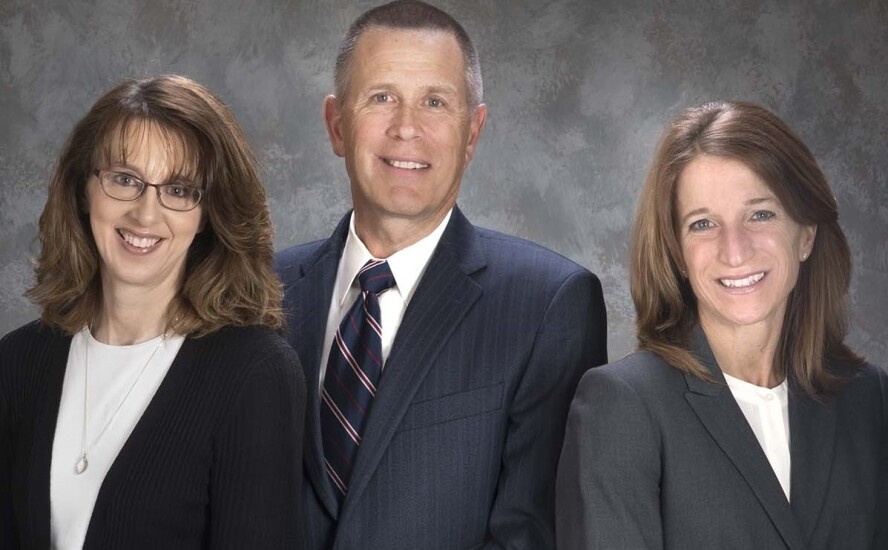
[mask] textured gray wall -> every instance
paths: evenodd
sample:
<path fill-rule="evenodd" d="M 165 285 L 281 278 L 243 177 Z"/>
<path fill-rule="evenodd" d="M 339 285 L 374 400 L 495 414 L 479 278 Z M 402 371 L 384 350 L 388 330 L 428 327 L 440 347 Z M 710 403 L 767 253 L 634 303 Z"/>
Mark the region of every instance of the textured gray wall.
<path fill-rule="evenodd" d="M 541 2 L 537 0 L 451 0 L 438 3 L 463 22 L 480 50 L 491 117 L 463 185 L 460 204 L 473 222 L 535 240 L 585 265 L 602 277 L 608 307 L 611 357 L 619 357 L 632 349 L 634 315 L 628 289 L 627 246 L 637 194 L 662 126 L 681 108 L 710 99 L 745 99 L 771 107 L 801 134 L 822 164 L 841 206 L 841 220 L 854 251 L 851 344 L 877 364 L 888 365 L 888 5 L 882 0 L 799 1 L 623 0 Z M 328 235 L 349 204 L 345 169 L 329 148 L 321 116 L 322 99 L 330 90 L 336 46 L 350 21 L 374 3 L 345 1 L 226 0 L 98 1 L 0 0 L 0 334 L 37 315 L 22 294 L 29 284 L 36 228 L 53 162 L 69 130 L 102 92 L 122 78 L 165 72 L 183 73 L 211 87 L 231 106 L 256 147 L 266 173 L 278 248 Z"/>

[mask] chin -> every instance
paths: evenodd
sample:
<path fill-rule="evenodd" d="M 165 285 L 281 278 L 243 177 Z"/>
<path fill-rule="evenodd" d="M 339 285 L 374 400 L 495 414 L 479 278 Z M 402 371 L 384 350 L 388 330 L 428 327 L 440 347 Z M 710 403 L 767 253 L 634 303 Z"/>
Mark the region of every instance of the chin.
<path fill-rule="evenodd" d="M 406 218 L 411 219 L 416 218 L 420 218 L 429 211 L 426 205 L 420 204 L 416 201 L 406 200 L 392 200 L 388 204 L 382 205 L 382 210 L 389 216 L 395 218 Z"/>
<path fill-rule="evenodd" d="M 725 312 L 720 315 L 724 323 L 737 327 L 748 327 L 767 322 L 775 318 L 773 316 L 767 313 L 759 312 L 736 312 L 732 314 L 731 312 Z"/>

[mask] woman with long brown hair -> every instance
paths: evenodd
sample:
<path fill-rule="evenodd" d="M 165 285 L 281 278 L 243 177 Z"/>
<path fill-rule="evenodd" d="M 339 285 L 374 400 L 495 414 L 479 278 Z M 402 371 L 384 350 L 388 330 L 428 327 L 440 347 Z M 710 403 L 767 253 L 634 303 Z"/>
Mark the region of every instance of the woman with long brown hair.
<path fill-rule="evenodd" d="M 266 200 L 252 151 L 228 108 L 206 88 L 179 75 L 124 81 L 101 97 L 74 129 L 56 165 L 39 228 L 40 251 L 29 296 L 41 309 L 41 318 L 7 335 L 0 343 L 0 548 L 113 549 L 295 548 L 299 543 L 298 495 L 301 482 L 301 450 L 305 386 L 295 353 L 276 332 L 282 327 L 281 288 L 272 271 L 272 230 Z"/>
<path fill-rule="evenodd" d="M 557 481 L 557 540 L 559 549 L 636 548 L 806 548 L 856 550 L 888 548 L 888 376 L 853 353 L 844 343 L 851 262 L 849 247 L 839 225 L 836 200 L 810 151 L 785 123 L 760 106 L 725 101 L 685 110 L 668 126 L 657 151 L 638 205 L 631 259 L 631 290 L 636 309 L 639 351 L 615 363 L 588 371 L 581 382 L 572 405 Z"/>

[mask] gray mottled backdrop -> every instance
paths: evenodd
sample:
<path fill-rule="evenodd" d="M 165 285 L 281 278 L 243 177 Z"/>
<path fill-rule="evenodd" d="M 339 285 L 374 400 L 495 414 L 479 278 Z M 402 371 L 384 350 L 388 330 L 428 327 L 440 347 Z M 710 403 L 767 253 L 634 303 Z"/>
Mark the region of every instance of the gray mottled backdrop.
<path fill-rule="evenodd" d="M 628 289 L 627 246 L 637 194 L 661 128 L 679 109 L 705 100 L 734 98 L 758 102 L 776 111 L 802 135 L 822 164 L 841 206 L 841 220 L 853 248 L 855 269 L 851 293 L 852 345 L 883 366 L 888 364 L 888 5 L 882 0 L 741 0 L 733 1 L 586 0 L 551 2 L 532 0 L 451 0 L 438 3 L 463 22 L 480 50 L 491 117 L 463 185 L 460 204 L 473 222 L 535 240 L 590 268 L 602 278 L 608 307 L 611 357 L 619 357 L 632 349 L 634 315 Z M 54 160 L 69 130 L 101 93 L 121 78 L 165 72 L 184 73 L 209 86 L 231 106 L 253 142 L 264 167 L 279 247 L 327 236 L 349 204 L 345 169 L 329 148 L 321 116 L 322 97 L 329 92 L 337 43 L 350 21 L 373 3 L 348 1 L 222 0 L 96 0 L 90 1 L 0 0 L 0 333 L 35 317 L 36 311 L 21 294 L 30 284 L 36 227 Z"/>

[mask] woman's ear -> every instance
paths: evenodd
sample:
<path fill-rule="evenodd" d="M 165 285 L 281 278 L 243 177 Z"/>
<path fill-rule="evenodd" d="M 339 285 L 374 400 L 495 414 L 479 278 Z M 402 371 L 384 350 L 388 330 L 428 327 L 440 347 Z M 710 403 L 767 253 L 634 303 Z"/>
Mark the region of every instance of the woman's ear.
<path fill-rule="evenodd" d="M 817 225 L 810 225 L 808 226 L 803 226 L 802 231 L 803 231 L 802 238 L 801 254 L 800 261 L 804 262 L 810 255 L 813 248 L 816 237 L 817 229 Z"/>
<path fill-rule="evenodd" d="M 87 180 L 87 184 L 82 187 L 79 191 L 77 200 L 78 204 L 78 208 L 80 212 L 88 216 L 90 212 L 89 207 L 89 201 L 86 190 L 88 184 Z"/>

